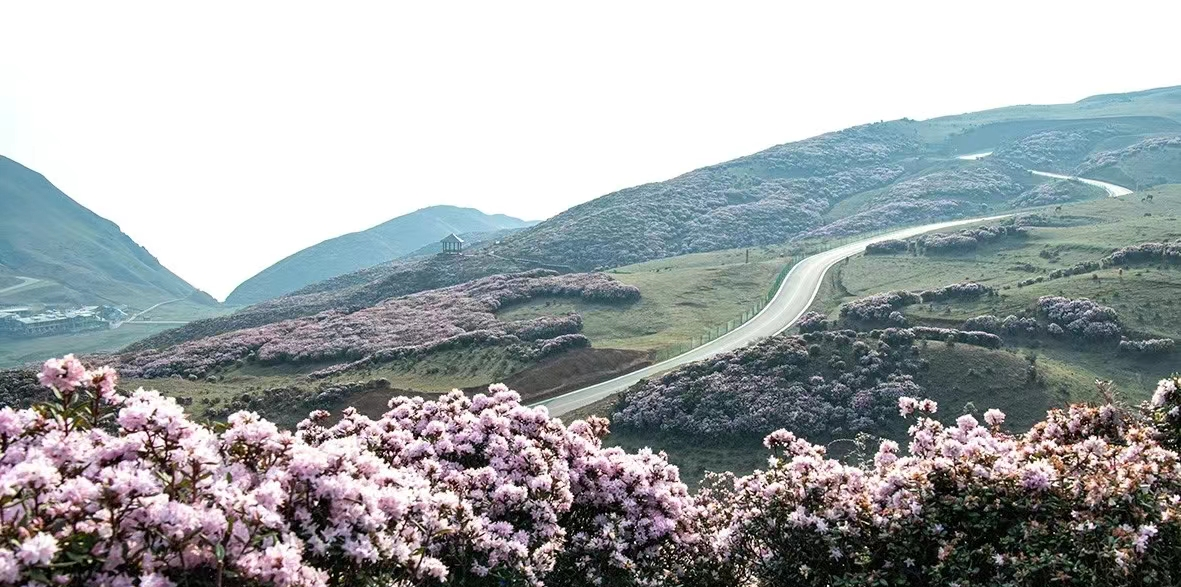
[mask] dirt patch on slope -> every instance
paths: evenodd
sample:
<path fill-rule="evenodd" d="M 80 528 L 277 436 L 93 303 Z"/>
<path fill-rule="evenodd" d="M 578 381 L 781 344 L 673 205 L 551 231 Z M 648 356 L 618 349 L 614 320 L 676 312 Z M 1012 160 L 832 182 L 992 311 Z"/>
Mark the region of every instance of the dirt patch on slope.
<path fill-rule="evenodd" d="M 510 388 L 519 392 L 524 402 L 528 403 L 598 383 L 649 365 L 653 362 L 648 352 L 614 349 L 582 348 L 547 358 L 536 364 L 507 377 L 503 382 Z M 369 390 L 348 397 L 339 405 L 330 410 L 335 414 L 345 406 L 353 406 L 361 413 L 376 419 L 386 412 L 388 403 L 392 397 L 401 395 L 431 397 L 436 395 L 412 390 L 389 388 Z M 463 389 L 468 394 L 485 393 L 490 383 Z"/>
<path fill-rule="evenodd" d="M 631 350 L 583 348 L 547 358 L 536 364 L 510 376 L 503 382 L 511 389 L 518 391 L 527 403 L 561 394 L 604 381 L 647 366 L 654 362 L 648 352 Z M 464 390 L 470 392 L 485 391 L 487 386 L 478 386 Z"/>

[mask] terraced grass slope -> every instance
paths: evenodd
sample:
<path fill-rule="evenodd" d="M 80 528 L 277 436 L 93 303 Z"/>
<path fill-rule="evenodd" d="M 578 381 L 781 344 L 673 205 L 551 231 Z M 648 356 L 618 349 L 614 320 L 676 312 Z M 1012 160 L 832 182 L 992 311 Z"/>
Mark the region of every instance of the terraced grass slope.
<path fill-rule="evenodd" d="M 10 159 L 0 157 L 0 275 L 6 275 L 10 284 L 14 276 L 30 277 L 41 281 L 0 295 L 0 305 L 34 302 L 49 303 L 98 303 L 125 304 L 142 308 L 171 299 L 187 298 L 203 304 L 216 305 L 216 301 L 171 272 L 145 249 L 121 231 L 117 225 L 80 205 L 50 183 L 46 178 Z"/>
<path fill-rule="evenodd" d="M 393 260 L 439 240 L 451 233 L 456 234 L 526 227 L 532 223 L 503 215 L 488 215 L 474 209 L 449 206 L 432 206 L 398 217 L 366 230 L 348 234 L 328 240 L 302 250 L 278 262 L 240 284 L 227 298 L 226 304 L 244 306 L 281 296 L 317 282 Z"/>

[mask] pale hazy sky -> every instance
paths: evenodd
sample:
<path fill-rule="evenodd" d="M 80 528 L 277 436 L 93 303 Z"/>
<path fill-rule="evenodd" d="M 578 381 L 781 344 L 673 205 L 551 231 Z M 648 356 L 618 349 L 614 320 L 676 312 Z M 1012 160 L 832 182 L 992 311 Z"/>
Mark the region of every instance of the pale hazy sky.
<path fill-rule="evenodd" d="M 0 153 L 41 172 L 79 203 L 112 220 L 180 276 L 221 299 L 241 281 L 286 255 L 327 238 L 368 227 L 423 206 L 446 203 L 538 220 L 613 190 L 669 177 L 780 143 L 860 123 L 907 116 L 918 119 L 1019 103 L 1061 103 L 1096 94 L 1179 84 L 1176 2 L 878 2 L 599 2 L 370 2 L 0 2 Z"/>

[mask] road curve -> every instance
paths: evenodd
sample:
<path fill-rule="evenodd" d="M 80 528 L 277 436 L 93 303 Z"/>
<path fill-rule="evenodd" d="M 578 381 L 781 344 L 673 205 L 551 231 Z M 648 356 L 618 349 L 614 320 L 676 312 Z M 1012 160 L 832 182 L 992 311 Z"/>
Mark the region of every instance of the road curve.
<path fill-rule="evenodd" d="M 762 311 L 749 321 L 717 339 L 672 358 L 604 382 L 538 402 L 534 405 L 546 406 L 552 416 L 558 416 L 592 403 L 624 390 L 641 380 L 661 373 L 677 366 L 700 360 L 747 345 L 757 340 L 780 333 L 789 328 L 813 302 L 827 270 L 840 261 L 863 252 L 868 244 L 890 239 L 901 239 L 924 233 L 972 223 L 1001 219 L 1011 214 L 935 223 L 899 230 L 847 244 L 803 259 L 793 267 L 772 299 Z M 1040 171 L 1029 170 L 1035 175 L 1060 179 L 1074 179 L 1105 189 L 1112 198 L 1133 193 L 1129 189 L 1105 182 Z M 960 157 L 975 159 L 990 156 L 990 151 Z"/>
<path fill-rule="evenodd" d="M 40 279 L 20 276 L 12 276 L 23 281 L 21 283 L 0 289 L 0 294 L 4 294 L 19 290 L 41 281 Z"/>
<path fill-rule="evenodd" d="M 1130 189 L 1106 182 L 1074 176 L 1059 174 L 1049 172 L 1029 170 L 1034 174 L 1045 177 L 1059 179 L 1076 180 L 1086 184 L 1102 188 L 1108 193 L 1109 197 L 1120 197 L 1134 193 Z"/>
<path fill-rule="evenodd" d="M 731 332 L 677 356 L 604 382 L 541 401 L 535 404 L 547 407 L 551 416 L 559 416 L 624 390 L 641 380 L 658 374 L 680 365 L 700 360 L 745 346 L 757 340 L 777 334 L 789 328 L 810 306 L 818 292 L 824 276 L 828 269 L 837 263 L 864 251 L 867 245 L 885 240 L 906 238 L 927 232 L 973 223 L 1001 219 L 1009 214 L 996 216 L 941 222 L 903 229 L 853 242 L 803 259 L 792 268 L 771 300 L 760 313 Z"/>

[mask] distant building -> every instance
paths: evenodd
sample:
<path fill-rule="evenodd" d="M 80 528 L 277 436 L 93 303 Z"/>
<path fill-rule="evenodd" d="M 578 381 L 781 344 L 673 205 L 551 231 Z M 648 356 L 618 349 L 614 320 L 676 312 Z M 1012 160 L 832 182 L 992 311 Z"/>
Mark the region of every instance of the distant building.
<path fill-rule="evenodd" d="M 462 252 L 464 241 L 459 237 L 453 233 L 442 239 L 441 243 L 442 247 L 442 253 L 447 254 L 458 254 Z"/>
<path fill-rule="evenodd" d="M 23 316 L 16 312 L 6 311 L 0 312 L 0 335 L 22 338 L 60 334 L 74 333 L 109 328 L 109 323 L 100 314 L 98 306 L 88 306 L 71 310 L 47 310 L 39 314 Z"/>

